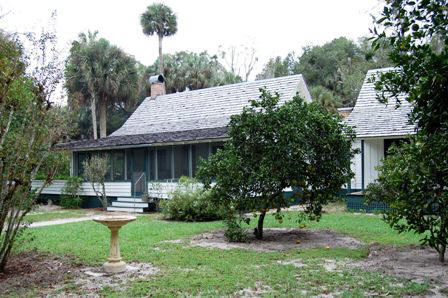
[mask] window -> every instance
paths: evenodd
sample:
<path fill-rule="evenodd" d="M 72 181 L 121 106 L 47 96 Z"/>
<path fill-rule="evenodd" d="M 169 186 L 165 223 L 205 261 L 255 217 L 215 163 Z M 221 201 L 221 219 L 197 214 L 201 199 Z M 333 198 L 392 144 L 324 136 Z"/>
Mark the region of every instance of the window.
<path fill-rule="evenodd" d="M 115 151 L 110 155 L 112 155 L 111 159 L 112 165 L 112 172 L 113 170 L 112 179 L 115 181 L 125 180 L 125 152 L 123 151 Z"/>
<path fill-rule="evenodd" d="M 216 143 L 212 143 L 210 144 L 211 148 L 211 154 L 214 154 L 218 151 L 216 150 L 223 149 L 224 147 L 224 143 L 222 142 L 218 142 Z"/>
<path fill-rule="evenodd" d="M 159 147 L 161 148 L 157 148 L 157 162 L 158 180 L 165 180 L 172 179 L 171 164 L 172 151 L 172 147 Z"/>
<path fill-rule="evenodd" d="M 78 168 L 77 175 L 79 177 L 83 177 L 84 175 L 84 171 L 83 162 L 87 160 L 90 156 L 90 154 L 86 152 L 81 152 L 77 153 L 77 170 Z"/>
<path fill-rule="evenodd" d="M 174 158 L 174 178 L 179 178 L 182 176 L 189 176 L 189 145 L 182 145 L 180 146 L 175 146 L 173 147 L 174 151 L 173 150 Z"/>
<path fill-rule="evenodd" d="M 149 175 L 148 180 L 152 181 L 157 180 L 156 171 L 156 162 L 155 157 L 156 153 L 156 149 L 150 149 L 149 154 Z"/>
<path fill-rule="evenodd" d="M 208 159 L 209 153 L 209 143 L 202 143 L 204 144 L 200 144 L 192 145 L 192 158 L 193 176 L 197 175 L 196 174 L 198 165 L 199 165 L 201 160 L 205 160 Z"/>

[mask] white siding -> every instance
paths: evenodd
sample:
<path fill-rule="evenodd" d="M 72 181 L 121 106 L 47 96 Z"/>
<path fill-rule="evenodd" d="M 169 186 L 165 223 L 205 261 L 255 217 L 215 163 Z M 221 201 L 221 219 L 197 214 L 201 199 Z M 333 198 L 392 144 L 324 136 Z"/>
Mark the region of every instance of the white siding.
<path fill-rule="evenodd" d="M 131 197 L 131 182 L 106 182 L 105 184 L 107 196 L 114 197 Z M 53 183 L 46 187 L 42 192 L 42 194 L 61 194 L 61 191 L 65 184 L 65 180 L 54 180 Z M 84 182 L 81 187 L 81 191 L 80 195 L 87 196 L 95 196 L 95 192 L 94 192 L 90 183 Z M 43 183 L 42 181 L 33 181 L 32 188 L 35 189 L 41 187 Z"/>
<path fill-rule="evenodd" d="M 164 199 L 168 198 L 168 193 L 172 191 L 176 188 L 177 184 L 176 182 L 158 182 L 154 183 L 150 182 L 148 184 L 148 195 L 151 197 L 161 198 Z"/>
<path fill-rule="evenodd" d="M 351 188 L 354 189 L 361 189 L 362 187 L 362 181 L 361 168 L 362 170 L 361 161 L 361 151 L 358 155 L 357 153 L 352 160 L 351 167 L 352 172 L 356 174 L 355 175 L 351 180 Z M 358 139 L 356 139 L 353 145 L 352 145 L 354 149 L 358 149 L 360 152 L 361 148 L 361 141 Z"/>
<path fill-rule="evenodd" d="M 366 139 L 364 143 L 364 187 L 373 182 L 378 178 L 378 172 L 376 168 L 381 164 L 384 157 L 384 139 Z"/>

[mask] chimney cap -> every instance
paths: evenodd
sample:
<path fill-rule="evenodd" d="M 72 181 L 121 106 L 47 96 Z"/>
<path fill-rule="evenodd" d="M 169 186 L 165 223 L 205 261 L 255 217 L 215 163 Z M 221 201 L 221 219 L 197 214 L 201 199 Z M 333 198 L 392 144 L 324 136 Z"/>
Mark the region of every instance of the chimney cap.
<path fill-rule="evenodd" d="M 161 75 L 156 75 L 150 76 L 148 80 L 150 84 L 159 83 L 164 83 L 165 81 L 165 80 L 164 76 L 160 74 Z"/>

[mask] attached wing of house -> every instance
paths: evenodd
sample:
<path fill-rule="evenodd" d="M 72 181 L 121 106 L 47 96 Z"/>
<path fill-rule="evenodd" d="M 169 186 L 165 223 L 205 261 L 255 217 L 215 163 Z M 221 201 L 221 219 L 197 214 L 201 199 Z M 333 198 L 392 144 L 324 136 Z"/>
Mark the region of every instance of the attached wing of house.
<path fill-rule="evenodd" d="M 352 171 L 356 174 L 350 184 L 352 190 L 364 190 L 367 185 L 378 178 L 378 172 L 376 168 L 384 157 L 390 145 L 405 138 L 409 135 L 414 133 L 416 127 L 409 123 L 408 116 L 411 110 L 411 105 L 406 100 L 406 95 L 400 96 L 401 106 L 396 108 L 396 98 L 390 98 L 389 103 L 386 105 L 379 102 L 377 97 L 378 93 L 374 87 L 373 79 L 383 72 L 394 71 L 393 67 L 380 69 L 369 70 L 367 74 L 354 107 L 352 111 L 345 121 L 354 128 L 357 136 L 354 146 L 360 149 L 361 153 L 355 157 L 352 163 Z"/>
<path fill-rule="evenodd" d="M 151 192 L 153 181 L 163 182 L 164 193 L 173 186 L 173 182 L 182 176 L 194 177 L 199 159 L 206 159 L 220 147 L 227 138 L 227 127 L 231 116 L 242 112 L 243 108 L 249 104 L 249 100 L 257 99 L 260 95 L 260 88 L 266 88 L 271 92 L 277 92 L 280 96 L 280 104 L 290 100 L 297 94 L 309 102 L 311 98 L 302 75 L 294 75 L 283 77 L 235 84 L 178 93 L 160 95 L 146 98 L 121 128 L 104 138 L 96 140 L 85 140 L 62 144 L 60 148 L 72 152 L 72 161 L 71 174 L 75 176 L 82 176 L 82 162 L 91 154 L 98 152 L 106 152 L 110 155 L 111 165 L 106 192 L 110 197 L 133 197 L 138 196 L 145 192 Z M 93 195 L 87 189 L 85 195 Z M 58 190 L 52 189 L 53 194 Z"/>

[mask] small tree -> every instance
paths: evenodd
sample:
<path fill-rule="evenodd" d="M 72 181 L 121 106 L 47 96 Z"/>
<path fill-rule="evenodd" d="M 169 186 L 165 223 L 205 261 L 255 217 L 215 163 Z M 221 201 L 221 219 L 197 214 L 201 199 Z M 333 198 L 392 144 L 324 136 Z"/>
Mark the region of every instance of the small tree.
<path fill-rule="evenodd" d="M 279 95 L 274 95 L 261 88 L 260 101 L 252 100 L 250 106 L 245 108 L 242 113 L 231 118 L 229 129 L 230 140 L 226 144 L 223 150 L 219 151 L 201 165 L 198 176 L 207 188 L 211 188 L 215 204 L 227 210 L 227 217 L 231 218 L 236 214 L 243 218 L 246 212 L 259 212 L 258 225 L 254 232 L 257 239 L 263 238 L 263 223 L 267 210 L 277 209 L 277 220 L 283 218 L 279 210 L 290 205 L 283 195 L 284 188 L 300 189 L 297 195 L 305 207 L 305 211 L 311 219 L 319 219 L 321 215 L 322 205 L 333 199 L 342 186 L 352 175 L 350 168 L 350 161 L 354 153 L 351 147 L 354 135 L 351 129 L 342 123 L 340 118 L 327 112 L 317 103 L 308 104 L 298 96 L 281 106 L 278 105 Z M 233 224 L 238 221 L 227 220 Z M 212 180 L 217 183 L 212 186 Z"/>
<path fill-rule="evenodd" d="M 84 174 L 85 179 L 89 181 L 98 199 L 101 203 L 103 207 L 103 210 L 107 210 L 108 204 L 106 192 L 105 185 L 106 176 L 109 170 L 109 158 L 107 155 L 101 156 L 97 155 L 93 155 L 90 159 L 88 159 L 83 162 Z"/>
<path fill-rule="evenodd" d="M 448 150 L 448 139 L 441 134 L 429 135 L 419 134 L 412 137 L 409 143 L 404 143 L 397 147 L 392 147 L 389 152 L 390 154 L 379 168 L 379 176 L 378 183 L 368 187 L 366 194 L 369 201 L 385 201 L 388 205 L 389 209 L 385 211 L 383 218 L 389 224 L 400 232 L 413 231 L 424 235 L 421 242 L 435 249 L 439 254 L 439 260 L 443 263 L 448 241 L 448 161 L 446 157 Z"/>

